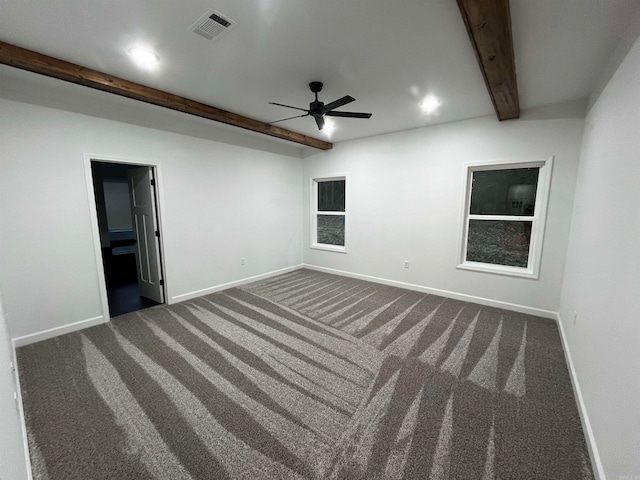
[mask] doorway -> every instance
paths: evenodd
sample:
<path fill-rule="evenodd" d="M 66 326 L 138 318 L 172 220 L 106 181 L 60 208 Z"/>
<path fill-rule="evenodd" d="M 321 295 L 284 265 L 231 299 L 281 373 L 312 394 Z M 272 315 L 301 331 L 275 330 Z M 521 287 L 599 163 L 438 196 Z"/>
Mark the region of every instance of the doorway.
<path fill-rule="evenodd" d="M 155 167 L 91 160 L 91 168 L 108 304 L 110 318 L 116 316 L 154 306 L 165 302 L 165 296 L 160 245 L 161 237 L 157 207 L 157 187 Z"/>

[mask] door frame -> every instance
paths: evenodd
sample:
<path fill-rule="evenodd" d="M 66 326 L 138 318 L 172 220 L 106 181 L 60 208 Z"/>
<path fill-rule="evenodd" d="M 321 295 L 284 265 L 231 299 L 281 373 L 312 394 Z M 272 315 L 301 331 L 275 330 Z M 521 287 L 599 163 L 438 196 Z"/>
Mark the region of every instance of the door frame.
<path fill-rule="evenodd" d="M 156 186 L 155 191 L 157 221 L 160 234 L 159 245 L 160 265 L 164 282 L 164 296 L 165 304 L 170 304 L 169 285 L 166 267 L 166 257 L 164 249 L 164 223 L 165 209 L 163 181 L 161 166 L 158 162 L 143 160 L 84 153 L 84 165 L 92 233 L 94 244 L 94 251 L 96 263 L 99 289 L 100 293 L 103 316 L 106 322 L 111 319 L 108 303 L 108 297 L 100 236 L 95 195 L 91 165 L 92 161 L 108 163 L 117 163 L 138 166 L 145 166 L 152 167 Z"/>

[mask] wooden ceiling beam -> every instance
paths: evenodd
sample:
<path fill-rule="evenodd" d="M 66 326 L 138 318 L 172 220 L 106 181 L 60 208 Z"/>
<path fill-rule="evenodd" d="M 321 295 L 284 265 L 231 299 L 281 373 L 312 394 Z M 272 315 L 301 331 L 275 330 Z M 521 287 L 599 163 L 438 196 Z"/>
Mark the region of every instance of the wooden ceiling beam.
<path fill-rule="evenodd" d="M 497 115 L 500 121 L 519 118 L 520 114 L 512 35 L 509 0 L 457 0 L 466 28 Z"/>
<path fill-rule="evenodd" d="M 24 70 L 137 100 L 173 110 L 204 118 L 283 139 L 303 145 L 325 150 L 333 148 L 331 143 L 218 108 L 163 91 L 149 87 L 98 71 L 0 41 L 0 63 Z"/>

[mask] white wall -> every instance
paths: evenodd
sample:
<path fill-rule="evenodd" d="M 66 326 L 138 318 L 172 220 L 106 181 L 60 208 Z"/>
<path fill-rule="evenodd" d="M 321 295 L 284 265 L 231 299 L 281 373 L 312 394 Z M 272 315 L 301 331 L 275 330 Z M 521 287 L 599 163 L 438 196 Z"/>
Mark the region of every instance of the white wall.
<path fill-rule="evenodd" d="M 640 38 L 635 43 L 588 115 L 581 155 L 560 311 L 561 319 L 590 421 L 607 479 L 640 478 L 640 71 Z M 577 323 L 573 325 L 574 311 L 578 313 Z"/>
<path fill-rule="evenodd" d="M 23 103 L 0 99 L 2 156 L 0 168 L 0 280 L 10 332 L 13 338 L 102 316 L 97 267 L 83 154 L 88 153 L 117 158 L 127 162 L 156 162 L 159 166 L 159 176 L 168 298 L 174 297 L 299 264 L 301 260 L 301 159 L 292 157 Z M 246 257 L 246 266 L 241 266 L 240 257 Z"/>
<path fill-rule="evenodd" d="M 28 478 L 23 436 L 21 422 L 14 396 L 16 390 L 13 372 L 9 363 L 13 361 L 12 347 L 5 319 L 2 301 L 2 295 L 0 294 L 0 414 L 0 478 L 16 480 L 22 480 Z"/>
<path fill-rule="evenodd" d="M 304 261 L 308 264 L 391 280 L 555 312 L 558 307 L 580 144 L 585 120 L 578 118 L 543 120 L 529 120 L 525 117 L 517 122 L 497 122 L 493 116 L 380 136 L 338 144 L 331 150 L 306 158 L 304 166 Z M 540 276 L 538 280 L 459 270 L 455 268 L 458 262 L 458 239 L 464 195 L 464 162 L 497 160 L 526 161 L 546 159 L 555 156 Z M 310 178 L 348 172 L 348 254 L 309 249 L 309 192 Z M 404 260 L 410 261 L 410 269 L 404 269 Z"/>

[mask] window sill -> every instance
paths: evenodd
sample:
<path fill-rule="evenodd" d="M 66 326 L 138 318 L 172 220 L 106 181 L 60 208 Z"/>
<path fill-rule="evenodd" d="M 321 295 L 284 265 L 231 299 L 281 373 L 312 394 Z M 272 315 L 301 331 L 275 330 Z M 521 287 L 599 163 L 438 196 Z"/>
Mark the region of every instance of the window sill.
<path fill-rule="evenodd" d="M 457 269 L 474 271 L 487 273 L 533 279 L 538 279 L 539 275 L 531 269 L 498 265 L 494 265 L 475 262 L 464 262 L 456 266 Z"/>
<path fill-rule="evenodd" d="M 312 249 L 322 250 L 335 252 L 340 253 L 347 253 L 346 247 L 342 246 L 329 245 L 323 244 L 313 244 L 309 247 Z"/>

